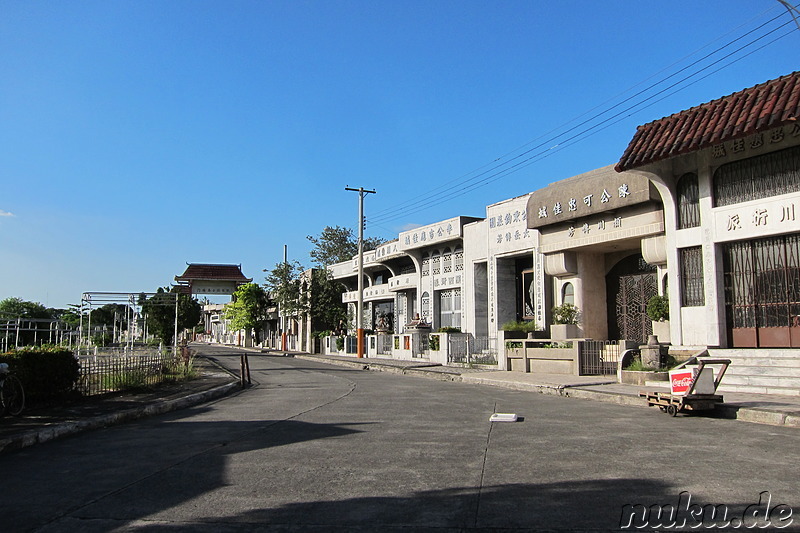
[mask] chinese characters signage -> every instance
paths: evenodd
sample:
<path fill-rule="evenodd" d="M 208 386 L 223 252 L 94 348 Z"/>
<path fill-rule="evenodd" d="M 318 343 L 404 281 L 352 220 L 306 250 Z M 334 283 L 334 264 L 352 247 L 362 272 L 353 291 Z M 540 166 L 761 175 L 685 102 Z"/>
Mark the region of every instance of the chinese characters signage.
<path fill-rule="evenodd" d="M 608 168 L 603 169 L 552 185 L 530 195 L 527 206 L 527 227 L 531 229 L 576 219 L 656 199 L 657 195 L 645 177 L 633 174 L 619 174 Z"/>
<path fill-rule="evenodd" d="M 465 221 L 462 216 L 435 224 L 400 233 L 400 246 L 401 250 L 405 250 L 417 248 L 459 238 L 461 237 L 462 225 Z M 466 221 L 473 220 L 468 218 Z"/>
<path fill-rule="evenodd" d="M 711 154 L 714 159 L 717 159 L 729 156 L 744 155 L 753 155 L 762 148 L 766 146 L 774 146 L 782 143 L 788 138 L 795 138 L 800 137 L 800 123 L 785 126 L 774 129 L 770 131 L 758 133 L 745 138 L 741 138 L 714 145 L 711 150 Z"/>
<path fill-rule="evenodd" d="M 524 207 L 514 208 L 514 206 L 507 206 L 504 211 L 490 213 L 488 220 L 490 238 L 497 244 L 508 243 L 530 239 L 531 233 L 527 226 L 527 214 Z"/>
<path fill-rule="evenodd" d="M 720 208 L 714 209 L 716 241 L 722 241 L 739 240 L 800 230 L 800 195 L 793 194 L 775 198 Z"/>

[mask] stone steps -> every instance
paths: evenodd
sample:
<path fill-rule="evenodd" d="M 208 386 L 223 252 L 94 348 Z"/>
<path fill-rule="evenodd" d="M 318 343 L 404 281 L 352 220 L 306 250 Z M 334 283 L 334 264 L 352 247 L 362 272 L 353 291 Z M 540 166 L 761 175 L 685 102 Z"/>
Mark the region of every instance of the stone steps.
<path fill-rule="evenodd" d="M 778 349 L 729 350 L 719 349 L 709 349 L 709 356 L 730 359 L 731 363 L 718 390 L 720 392 L 738 392 L 800 396 L 800 350 Z"/>

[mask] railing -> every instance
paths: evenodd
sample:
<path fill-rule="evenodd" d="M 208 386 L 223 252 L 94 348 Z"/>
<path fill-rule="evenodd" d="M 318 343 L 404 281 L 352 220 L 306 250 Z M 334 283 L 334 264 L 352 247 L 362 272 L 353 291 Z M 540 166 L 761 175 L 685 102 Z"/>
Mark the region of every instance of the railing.
<path fill-rule="evenodd" d="M 95 346 L 82 346 L 75 349 L 74 352 L 77 357 L 96 357 L 119 356 L 152 356 L 167 351 L 172 352 L 172 346 L 167 347 L 165 351 L 161 346 L 151 346 L 136 345 L 132 346 L 115 346 L 111 347 Z"/>
<path fill-rule="evenodd" d="M 584 340 L 578 342 L 578 351 L 579 375 L 616 375 L 619 360 L 621 352 L 620 344 L 616 341 L 604 341 Z"/>
<path fill-rule="evenodd" d="M 463 335 L 448 335 L 448 363 L 495 365 L 497 364 L 497 339 L 483 336 L 474 337 L 468 334 Z"/>
<path fill-rule="evenodd" d="M 94 395 L 119 390 L 149 386 L 160 383 L 172 372 L 176 370 L 179 360 L 171 354 L 156 353 L 152 352 L 148 354 L 132 355 L 103 355 L 84 357 L 79 357 L 80 377 L 78 389 L 83 395 Z"/>

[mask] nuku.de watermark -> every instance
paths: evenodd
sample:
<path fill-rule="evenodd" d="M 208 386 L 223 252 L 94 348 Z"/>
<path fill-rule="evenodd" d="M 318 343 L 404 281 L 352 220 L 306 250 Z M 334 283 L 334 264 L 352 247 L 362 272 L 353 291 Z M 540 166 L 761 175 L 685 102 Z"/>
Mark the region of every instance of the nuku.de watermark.
<path fill-rule="evenodd" d="M 710 504 L 702 505 L 692 502 L 692 495 L 686 491 L 679 494 L 677 504 L 655 504 L 648 506 L 641 504 L 627 504 L 623 506 L 620 522 L 620 528 L 625 529 L 741 529 L 785 528 L 793 523 L 793 509 L 785 504 L 773 504 L 771 495 L 768 491 L 760 492 L 758 503 L 747 506 L 742 513 L 736 514 L 730 511 L 726 504 Z"/>

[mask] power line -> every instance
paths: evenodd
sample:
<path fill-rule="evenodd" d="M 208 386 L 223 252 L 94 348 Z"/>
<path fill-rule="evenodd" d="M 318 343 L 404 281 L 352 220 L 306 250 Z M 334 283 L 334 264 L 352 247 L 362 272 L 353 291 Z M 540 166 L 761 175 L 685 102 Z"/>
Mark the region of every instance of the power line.
<path fill-rule="evenodd" d="M 525 168 L 601 131 L 633 115 L 633 112 L 626 113 L 640 106 L 640 105 L 691 78 L 694 74 L 675 83 L 642 101 L 629 107 L 601 122 L 585 129 L 566 139 L 527 158 L 512 166 L 501 169 L 478 182 L 444 196 L 435 198 L 419 204 L 414 208 L 406 209 L 399 215 L 382 219 L 384 222 L 422 211 L 434 204 L 462 196 L 480 187 L 487 185 Z M 792 30 L 741 57 L 736 59 L 676 90 L 657 99 L 638 109 L 640 111 L 675 94 L 700 81 L 789 35 L 798 30 Z M 719 61 L 704 68 L 708 69 Z"/>
<path fill-rule="evenodd" d="M 371 217 L 371 223 L 384 222 L 421 211 L 434 204 L 460 196 L 500 179 L 552 154 L 620 121 L 618 117 L 637 108 L 644 109 L 698 82 L 788 35 L 797 30 L 792 30 L 762 46 L 661 98 L 642 107 L 647 102 L 670 90 L 760 41 L 791 23 L 787 22 L 750 41 L 744 45 L 636 103 L 611 116 L 564 139 L 561 138 L 603 116 L 706 60 L 785 15 L 781 14 L 773 18 L 667 76 L 595 115 L 577 125 L 549 138 L 533 147 L 500 164 L 493 164 L 516 151 L 512 151 L 479 168 L 447 182 L 422 195 L 379 212 Z M 574 122 L 575 118 L 527 143 L 521 147 L 528 146 L 537 140 Z M 578 116 L 582 117 L 603 106 L 601 104 Z M 459 183 L 460 187 L 456 191 L 449 187 L 452 183 Z M 431 196 L 431 192 L 439 191 L 447 187 L 448 191 Z M 534 154 L 512 165 L 511 163 L 533 153 Z M 637 87 L 644 82 L 640 82 L 631 88 Z M 465 180 L 470 174 L 476 174 Z M 546 146 L 545 150 L 538 150 Z M 627 118 L 631 113 L 622 118 Z"/>

